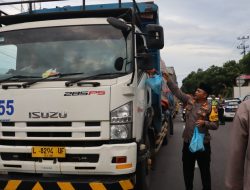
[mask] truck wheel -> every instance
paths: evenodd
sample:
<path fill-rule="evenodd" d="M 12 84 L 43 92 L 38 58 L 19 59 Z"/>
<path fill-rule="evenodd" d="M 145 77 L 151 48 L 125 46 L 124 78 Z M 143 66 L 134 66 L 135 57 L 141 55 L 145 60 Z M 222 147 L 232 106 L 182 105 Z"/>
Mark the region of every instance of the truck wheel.
<path fill-rule="evenodd" d="M 173 119 L 170 115 L 169 117 L 169 121 L 168 119 L 169 125 L 170 136 L 171 135 L 175 134 L 174 133 Z"/>
<path fill-rule="evenodd" d="M 162 145 L 164 146 L 168 144 L 168 142 L 169 130 L 170 130 L 168 125 L 167 133 L 163 140 Z"/>
<path fill-rule="evenodd" d="M 168 133 L 167 133 L 163 140 L 162 145 L 165 146 L 168 144 Z"/>
<path fill-rule="evenodd" d="M 136 181 L 135 190 L 149 190 L 149 183 L 150 183 L 148 167 L 147 159 L 146 159 L 144 160 L 143 160 L 137 163 L 136 174 Z"/>
<path fill-rule="evenodd" d="M 155 143 L 154 135 L 154 131 L 150 129 L 146 132 L 145 130 L 143 141 L 146 146 L 146 150 L 149 151 L 149 155 L 143 159 L 137 162 L 136 171 L 136 179 L 135 190 L 149 190 L 150 178 L 150 170 L 152 169 L 154 161 L 154 154 L 155 154 L 154 150 L 155 146 L 154 141 Z"/>
<path fill-rule="evenodd" d="M 165 146 L 168 144 L 168 135 L 166 135 L 163 140 L 162 145 Z"/>

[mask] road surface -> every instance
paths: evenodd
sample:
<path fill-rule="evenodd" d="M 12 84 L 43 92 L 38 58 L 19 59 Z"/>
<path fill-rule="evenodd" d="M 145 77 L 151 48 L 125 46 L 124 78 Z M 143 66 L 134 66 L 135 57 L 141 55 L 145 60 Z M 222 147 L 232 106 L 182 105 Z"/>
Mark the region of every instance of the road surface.
<path fill-rule="evenodd" d="M 184 123 L 181 119 L 179 114 L 174 122 L 174 135 L 169 137 L 168 145 L 163 147 L 158 153 L 156 159 L 154 168 L 150 175 L 150 179 L 151 183 L 150 186 L 150 190 L 185 190 L 183 175 L 182 170 L 182 162 L 181 158 L 182 154 L 182 132 L 184 127 Z M 212 154 L 211 155 L 211 166 L 212 186 L 212 190 L 225 190 L 224 182 L 226 163 L 229 149 L 228 145 L 230 129 L 232 122 L 228 121 L 225 125 L 221 125 L 218 130 L 209 132 L 212 136 L 211 147 Z M 194 190 L 201 190 L 202 187 L 199 170 L 196 163 L 196 166 L 194 180 Z"/>

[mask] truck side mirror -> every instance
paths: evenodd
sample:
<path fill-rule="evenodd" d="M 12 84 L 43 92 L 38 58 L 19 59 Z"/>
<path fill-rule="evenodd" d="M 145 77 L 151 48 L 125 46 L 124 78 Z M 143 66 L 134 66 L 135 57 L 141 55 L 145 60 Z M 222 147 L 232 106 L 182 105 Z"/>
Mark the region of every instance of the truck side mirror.
<path fill-rule="evenodd" d="M 124 32 L 129 32 L 131 29 L 131 27 L 121 20 L 118 19 L 113 17 L 109 17 L 108 19 L 107 17 L 107 22 L 112 26 Z"/>
<path fill-rule="evenodd" d="M 148 53 L 140 53 L 137 57 L 137 64 L 138 68 L 144 71 L 152 70 L 153 68 L 153 60 L 152 56 Z"/>
<path fill-rule="evenodd" d="M 150 49 L 162 49 L 164 46 L 164 36 L 163 27 L 159 25 L 155 24 L 148 24 L 146 27 L 147 32 L 146 39 L 147 43 L 147 47 Z"/>
<path fill-rule="evenodd" d="M 118 57 L 115 61 L 115 62 L 114 66 L 117 71 L 121 71 L 123 67 L 124 61 L 125 60 L 121 57 Z"/>

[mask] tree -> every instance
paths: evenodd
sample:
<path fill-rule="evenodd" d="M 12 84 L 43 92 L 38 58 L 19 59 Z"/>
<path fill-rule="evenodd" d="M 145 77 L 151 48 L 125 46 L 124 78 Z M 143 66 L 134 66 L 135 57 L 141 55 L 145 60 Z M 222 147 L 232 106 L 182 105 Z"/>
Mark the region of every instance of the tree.
<path fill-rule="evenodd" d="M 186 92 L 187 93 L 192 94 L 194 92 L 198 85 L 197 82 L 196 72 L 192 71 L 194 72 L 192 72 L 182 81 L 183 83 L 182 88 L 181 86 L 182 91 Z"/>
<path fill-rule="evenodd" d="M 250 74 L 250 52 L 246 54 L 239 62 L 239 64 L 243 67 L 244 73 L 245 74 Z"/>
<path fill-rule="evenodd" d="M 235 78 L 241 74 L 242 74 L 244 69 L 246 66 L 245 62 L 249 61 L 250 59 L 248 60 L 245 56 L 244 63 L 236 63 L 234 60 L 224 63 L 222 67 L 220 67 L 213 65 L 206 70 L 204 72 L 202 69 L 198 69 L 197 72 L 191 72 L 183 81 L 182 90 L 187 93 L 192 93 L 195 91 L 198 86 L 200 82 L 205 82 L 209 84 L 211 86 L 212 90 L 212 94 L 219 95 L 217 94 L 222 94 L 222 96 L 227 97 L 228 97 L 232 96 L 233 88 L 235 84 Z M 249 72 L 250 70 L 250 62 L 249 64 Z"/>

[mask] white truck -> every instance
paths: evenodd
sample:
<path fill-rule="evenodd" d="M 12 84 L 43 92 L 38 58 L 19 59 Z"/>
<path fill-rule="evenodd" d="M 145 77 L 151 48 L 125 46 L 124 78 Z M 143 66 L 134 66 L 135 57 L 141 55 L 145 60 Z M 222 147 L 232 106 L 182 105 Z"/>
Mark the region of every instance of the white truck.
<path fill-rule="evenodd" d="M 147 175 L 152 158 L 165 138 L 167 125 L 162 120 L 160 95 L 153 92 L 145 83 L 148 76 L 145 71 L 151 70 L 160 71 L 160 58 L 159 49 L 164 47 L 163 28 L 159 26 L 158 7 L 153 2 L 137 3 L 133 0 L 130 4 L 120 2 L 112 4 L 86 5 L 84 0 L 81 6 L 58 7 L 51 9 L 32 10 L 32 3 L 51 1 L 55 0 L 45 0 L 35 1 L 0 3 L 1 6 L 25 3 L 30 5 L 29 12 L 10 16 L 1 10 L 0 23 L 0 160 L 0 189 L 7 190 L 50 190 L 97 189 L 102 190 L 135 189 L 144 190 L 148 189 Z M 160 142 L 155 142 L 160 136 Z"/>

